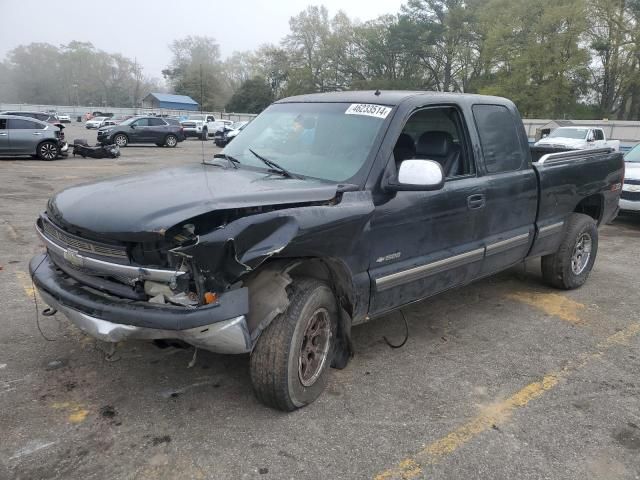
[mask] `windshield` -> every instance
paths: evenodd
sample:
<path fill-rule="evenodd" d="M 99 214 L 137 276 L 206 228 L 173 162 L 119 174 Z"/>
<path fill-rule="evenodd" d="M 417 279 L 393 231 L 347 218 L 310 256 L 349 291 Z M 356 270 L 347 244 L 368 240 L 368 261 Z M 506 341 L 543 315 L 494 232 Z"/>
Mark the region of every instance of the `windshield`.
<path fill-rule="evenodd" d="M 376 137 L 391 108 L 385 107 L 368 106 L 377 111 L 377 116 L 370 110 L 344 103 L 290 103 L 272 105 L 244 128 L 242 132 L 222 152 L 238 159 L 241 163 L 257 167 L 264 167 L 263 163 L 252 154 L 249 149 L 289 170 L 293 173 L 337 182 L 349 180 L 363 167 Z"/>
<path fill-rule="evenodd" d="M 188 118 L 188 120 L 195 121 L 201 121 L 203 120 L 203 116 L 201 115 L 190 115 Z"/>
<path fill-rule="evenodd" d="M 640 144 L 638 144 L 624 156 L 624 160 L 627 162 L 640 163 Z"/>
<path fill-rule="evenodd" d="M 552 138 L 557 137 L 576 139 L 585 139 L 589 130 L 585 128 L 557 128 L 548 136 Z"/>

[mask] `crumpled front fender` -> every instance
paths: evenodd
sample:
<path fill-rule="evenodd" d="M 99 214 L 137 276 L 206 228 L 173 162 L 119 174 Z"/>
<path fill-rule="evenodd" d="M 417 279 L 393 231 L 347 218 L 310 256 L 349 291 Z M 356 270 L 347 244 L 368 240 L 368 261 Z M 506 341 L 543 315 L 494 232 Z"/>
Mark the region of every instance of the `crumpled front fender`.
<path fill-rule="evenodd" d="M 201 273 L 203 277 L 205 287 L 210 290 L 217 291 L 224 290 L 227 286 L 236 282 L 241 276 L 254 270 L 270 257 L 282 251 L 298 233 L 299 227 L 295 218 L 288 216 L 278 216 L 271 214 L 266 214 L 242 218 L 200 237 L 195 245 L 174 250 L 179 253 L 190 256 Z"/>

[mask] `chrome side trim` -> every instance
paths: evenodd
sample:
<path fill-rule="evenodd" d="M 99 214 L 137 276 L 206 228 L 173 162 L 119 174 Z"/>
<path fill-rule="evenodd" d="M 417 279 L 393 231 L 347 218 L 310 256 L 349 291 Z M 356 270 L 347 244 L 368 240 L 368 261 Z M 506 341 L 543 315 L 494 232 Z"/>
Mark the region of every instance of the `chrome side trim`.
<path fill-rule="evenodd" d="M 480 260 L 484 257 L 485 248 L 484 247 L 446 258 L 437 261 L 422 265 L 381 277 L 375 280 L 376 290 L 381 291 L 406 283 L 420 279 L 448 269 L 454 268 Z"/>
<path fill-rule="evenodd" d="M 511 248 L 523 245 L 528 243 L 530 234 L 528 233 L 523 234 L 490 244 L 486 248 L 486 254 L 487 256 L 502 252 Z"/>
<path fill-rule="evenodd" d="M 47 305 L 61 312 L 74 324 L 81 330 L 90 336 L 103 341 L 115 343 L 130 339 L 150 340 L 155 339 L 180 339 L 190 344 L 209 351 L 225 354 L 239 354 L 251 351 L 252 344 L 245 316 L 243 315 L 216 323 L 184 330 L 165 330 L 114 323 L 85 314 L 79 311 L 63 305 L 46 292 L 39 288 L 40 294 Z"/>
<path fill-rule="evenodd" d="M 590 154 L 603 154 L 610 153 L 614 150 L 610 148 L 600 148 L 596 149 L 591 149 L 571 150 L 564 152 L 550 153 L 542 156 L 533 164 L 540 165 L 544 165 L 545 163 L 549 163 L 558 162 L 564 160 L 568 160 L 572 159 L 576 157 L 586 156 Z"/>
<path fill-rule="evenodd" d="M 555 223 L 540 228 L 538 234 L 538 238 L 544 238 L 548 236 L 553 235 L 558 230 L 562 228 L 564 224 L 564 221 L 563 221 Z"/>
<path fill-rule="evenodd" d="M 168 283 L 187 272 L 162 269 L 147 268 L 127 265 L 122 265 L 108 262 L 81 255 L 75 251 L 71 251 L 61 246 L 54 242 L 45 235 L 40 228 L 36 224 L 36 231 L 49 250 L 61 257 L 69 261 L 71 265 L 81 266 L 100 274 L 124 277 L 131 281 L 144 280 L 151 280 Z"/>

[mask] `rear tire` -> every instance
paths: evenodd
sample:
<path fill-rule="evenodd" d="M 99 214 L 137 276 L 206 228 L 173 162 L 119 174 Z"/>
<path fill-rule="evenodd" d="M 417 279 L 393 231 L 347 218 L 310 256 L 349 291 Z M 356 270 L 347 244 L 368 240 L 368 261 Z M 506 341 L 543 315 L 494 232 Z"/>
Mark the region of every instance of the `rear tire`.
<path fill-rule="evenodd" d="M 594 265 L 597 253 L 598 243 L 598 233 L 596 221 L 586 214 L 573 213 L 567 222 L 564 237 L 556 253 L 541 258 L 542 275 L 545 282 L 553 287 L 566 290 L 578 288 L 585 283 Z"/>
<path fill-rule="evenodd" d="M 325 389 L 333 356 L 337 327 L 338 310 L 336 300 L 331 289 L 325 284 L 315 279 L 303 278 L 295 280 L 292 285 L 293 291 L 290 295 L 290 303 L 286 311 L 275 318 L 262 333 L 257 342 L 250 358 L 250 371 L 254 392 L 259 400 L 270 407 L 285 411 L 292 411 L 312 403 Z"/>
<path fill-rule="evenodd" d="M 178 140 L 176 136 L 171 134 L 166 136 L 164 144 L 166 146 L 172 148 L 176 147 Z"/>
<path fill-rule="evenodd" d="M 54 160 L 58 157 L 59 153 L 59 149 L 57 145 L 53 142 L 49 141 L 45 141 L 38 146 L 37 153 L 38 158 L 45 161 L 50 161 Z"/>

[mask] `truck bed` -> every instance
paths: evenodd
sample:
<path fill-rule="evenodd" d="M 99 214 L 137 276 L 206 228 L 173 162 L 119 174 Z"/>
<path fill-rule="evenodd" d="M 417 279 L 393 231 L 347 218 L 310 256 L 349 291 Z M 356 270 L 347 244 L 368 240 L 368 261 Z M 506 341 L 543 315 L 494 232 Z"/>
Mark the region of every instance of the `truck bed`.
<path fill-rule="evenodd" d="M 546 147 L 532 147 L 533 168 L 538 178 L 539 192 L 538 210 L 536 223 L 537 231 L 536 241 L 529 256 L 538 256 L 553 252 L 557 249 L 562 234 L 564 221 L 572 212 L 591 213 L 598 219 L 598 224 L 610 222 L 617 215 L 619 194 L 624 174 L 624 163 L 622 154 L 609 149 L 577 150 L 550 149 Z"/>

